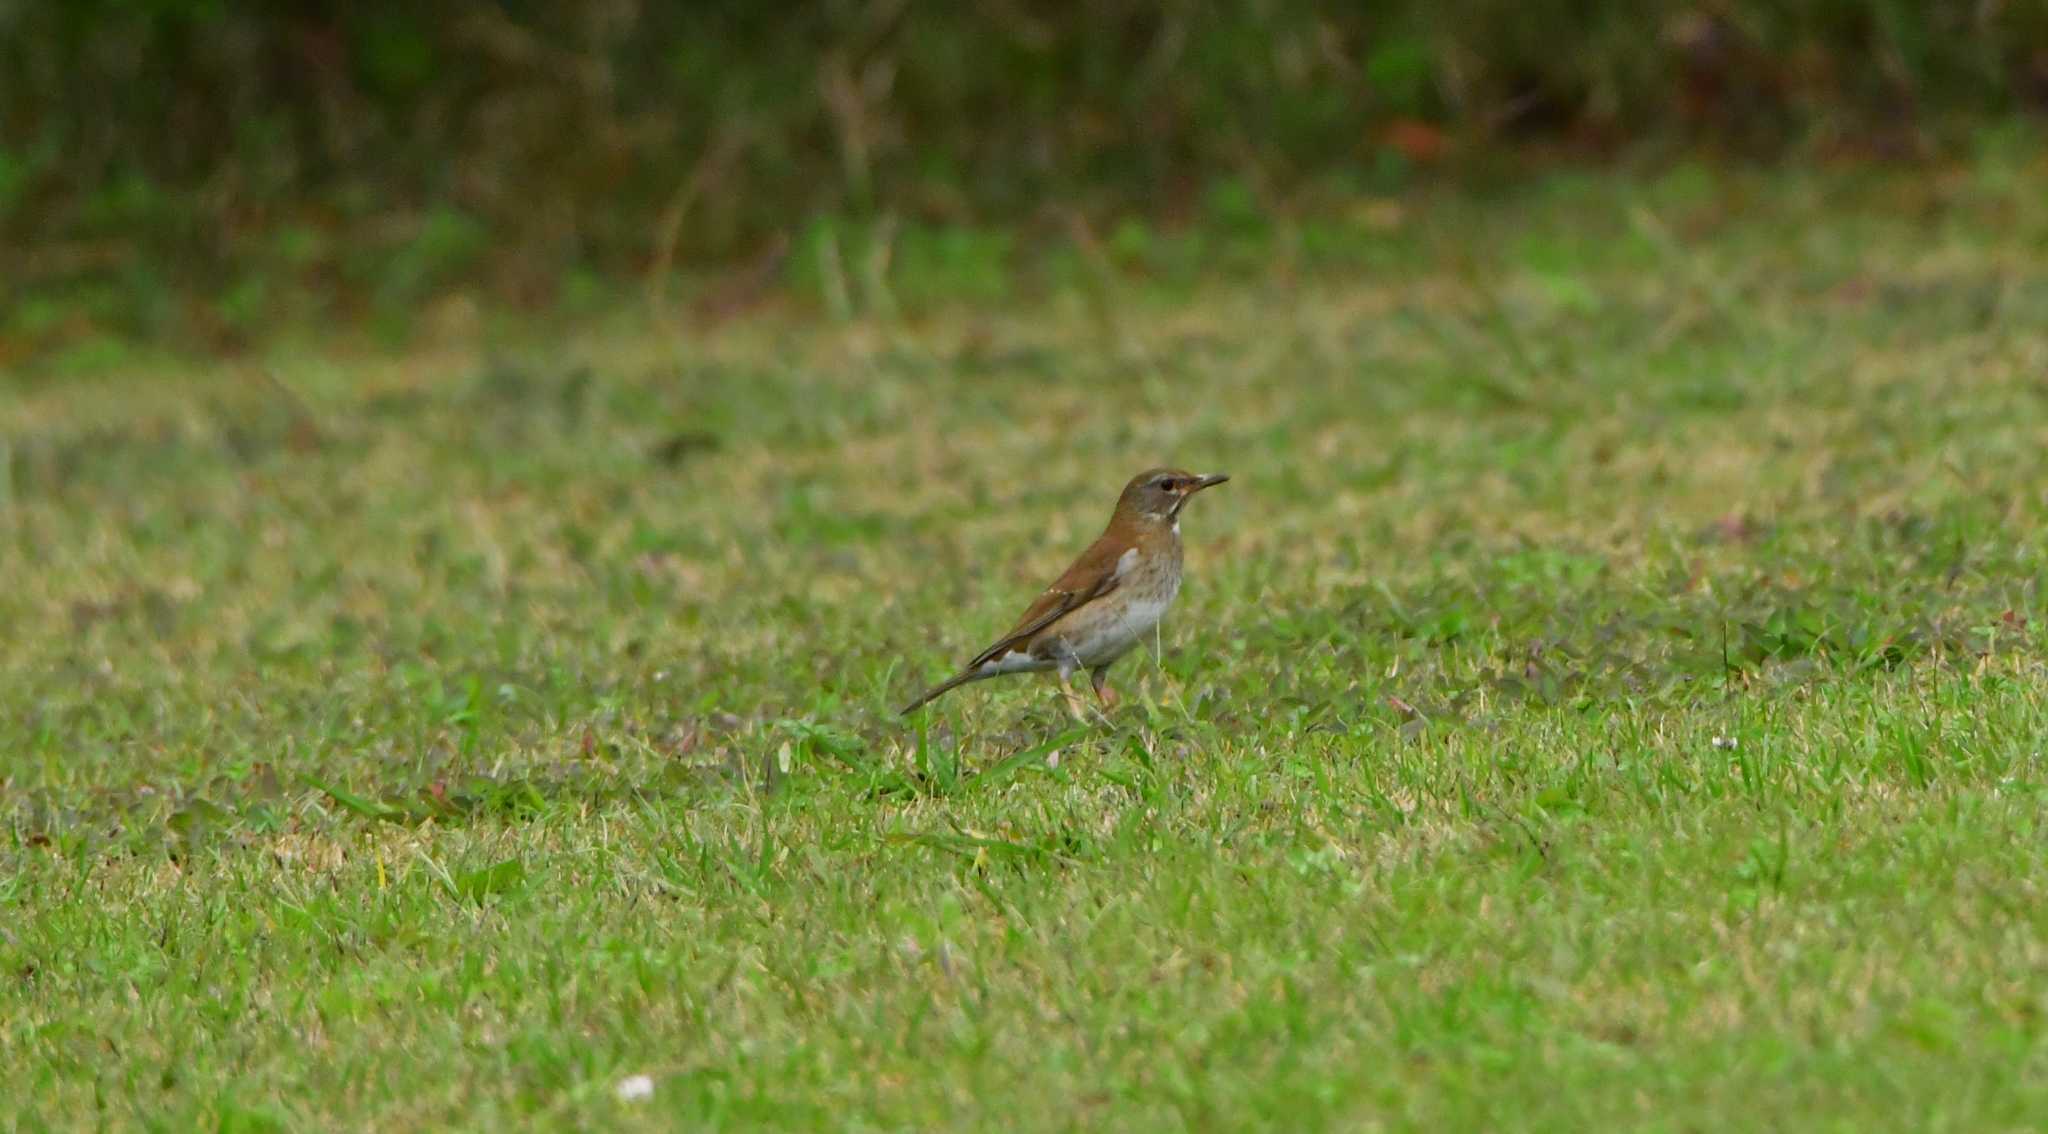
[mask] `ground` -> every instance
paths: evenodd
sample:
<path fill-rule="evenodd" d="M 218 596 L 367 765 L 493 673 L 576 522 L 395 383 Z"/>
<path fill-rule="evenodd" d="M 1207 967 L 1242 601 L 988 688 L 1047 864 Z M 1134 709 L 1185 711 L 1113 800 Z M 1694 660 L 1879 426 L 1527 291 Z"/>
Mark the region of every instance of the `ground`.
<path fill-rule="evenodd" d="M 2048 1121 L 2048 778 L 2042 624 L 2048 558 L 2048 170 L 2038 160 L 1928 171 L 1555 177 L 1495 199 L 1425 192 L 1280 239 L 1262 262 L 1165 289 L 1106 259 L 1093 283 L 1005 303 L 811 319 L 779 307 L 711 325 L 617 321 L 551 334 L 505 327 L 394 355 L 296 341 L 246 358 L 20 382 L 0 424 L 0 1121 L 25 1128 L 830 1127 L 853 1128 L 2036 1128 Z M 1157 644 L 1118 666 L 1126 702 L 1105 722 L 1076 727 L 1044 680 L 969 687 L 906 723 L 891 709 L 974 653 L 1095 534 L 1124 478 L 1161 462 L 1233 474 L 1187 513 L 1188 583 Z"/>

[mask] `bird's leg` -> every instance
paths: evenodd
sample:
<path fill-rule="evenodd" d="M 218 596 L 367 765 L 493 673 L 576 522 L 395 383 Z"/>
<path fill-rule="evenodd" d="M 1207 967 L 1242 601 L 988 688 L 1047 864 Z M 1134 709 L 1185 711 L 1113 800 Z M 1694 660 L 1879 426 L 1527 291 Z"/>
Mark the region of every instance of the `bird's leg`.
<path fill-rule="evenodd" d="M 1108 685 L 1106 680 L 1108 665 L 1093 667 L 1090 672 L 1092 688 L 1105 708 L 1114 709 L 1120 700 L 1120 695 Z"/>
<path fill-rule="evenodd" d="M 1075 671 L 1080 668 L 1079 660 L 1070 653 L 1064 653 L 1057 659 L 1056 672 L 1066 706 L 1069 713 L 1077 723 L 1086 723 L 1088 710 L 1085 703 L 1073 687 L 1071 679 Z"/>
<path fill-rule="evenodd" d="M 1085 723 L 1087 719 L 1087 706 L 1073 687 L 1071 681 L 1071 670 L 1061 666 L 1057 673 L 1063 699 L 1069 714 L 1078 723 Z"/>

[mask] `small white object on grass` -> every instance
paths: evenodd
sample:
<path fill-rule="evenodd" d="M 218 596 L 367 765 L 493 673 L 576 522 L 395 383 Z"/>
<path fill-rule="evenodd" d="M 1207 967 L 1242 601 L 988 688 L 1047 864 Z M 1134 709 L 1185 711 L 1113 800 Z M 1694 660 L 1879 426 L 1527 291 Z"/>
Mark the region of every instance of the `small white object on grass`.
<path fill-rule="evenodd" d="M 654 1082 L 650 1075 L 636 1074 L 625 1078 L 619 1081 L 615 1088 L 615 1095 L 620 1102 L 636 1102 L 650 1099 L 654 1093 Z"/>
<path fill-rule="evenodd" d="M 1738 747 L 1738 740 L 1732 737 L 1714 736 L 1711 742 L 1714 749 L 1732 750 Z"/>

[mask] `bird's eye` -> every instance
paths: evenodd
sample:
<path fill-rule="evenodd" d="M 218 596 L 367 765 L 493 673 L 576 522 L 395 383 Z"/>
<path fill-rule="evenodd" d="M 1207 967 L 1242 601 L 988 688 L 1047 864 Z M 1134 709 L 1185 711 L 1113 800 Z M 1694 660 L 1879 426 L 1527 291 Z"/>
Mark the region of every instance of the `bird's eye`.
<path fill-rule="evenodd" d="M 1181 482 L 1178 478 L 1170 477 L 1166 477 L 1161 479 L 1158 483 L 1160 488 L 1169 492 L 1175 492 L 1179 490 L 1181 486 Z"/>

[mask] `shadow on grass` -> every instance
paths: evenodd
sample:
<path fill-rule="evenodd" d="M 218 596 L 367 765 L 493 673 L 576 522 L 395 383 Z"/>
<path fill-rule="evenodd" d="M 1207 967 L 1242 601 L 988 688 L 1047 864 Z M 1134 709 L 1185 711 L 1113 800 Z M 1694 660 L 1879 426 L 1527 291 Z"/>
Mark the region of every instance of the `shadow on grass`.
<path fill-rule="evenodd" d="M 1149 766 L 1154 753 L 1275 726 L 1288 736 L 1314 731 L 1416 736 L 1440 728 L 1492 728 L 1513 713 L 1682 710 L 1715 701 L 1772 697 L 1823 684 L 1850 684 L 1905 667 L 1954 664 L 2038 649 L 2039 569 L 2020 550 L 1995 540 L 1966 541 L 1926 518 L 1894 517 L 1845 529 L 1777 531 L 1743 523 L 1703 533 L 1666 566 L 1618 572 L 1598 556 L 1541 547 L 1451 561 L 1438 574 L 1398 586 L 1364 586 L 1336 604 L 1269 617 L 1250 632 L 1231 666 L 1170 656 L 1165 665 L 1182 682 L 1175 705 L 1077 727 L 1040 705 L 999 730 L 962 735 L 940 718 L 892 719 L 830 711 L 821 718 L 725 719 L 640 755 L 589 739 L 559 762 L 493 775 L 429 768 L 377 788 L 264 766 L 194 786 L 154 785 L 84 794 L 47 789 L 0 802 L 0 828 L 22 845 L 96 851 L 157 850 L 168 853 L 342 822 L 418 826 L 543 820 L 556 813 L 650 802 L 661 806 L 741 792 L 765 798 L 811 784 L 873 800 L 966 798 L 1036 775 L 1066 776 L 1055 755 L 1088 756 L 1091 773 L 1107 779 Z M 1715 548 L 1726 554 L 1712 571 L 1700 564 Z"/>
<path fill-rule="evenodd" d="M 289 774 L 263 763 L 241 776 L 220 775 L 196 786 L 149 785 L 79 794 L 46 790 L 30 792 L 0 807 L 0 830 L 11 831 L 17 846 L 52 848 L 71 854 L 165 853 L 175 857 L 209 846 L 253 843 L 270 835 L 342 824 L 385 824 L 409 828 L 542 821 L 552 815 L 637 804 L 672 805 L 740 793 L 763 799 L 776 797 L 800 781 L 833 777 L 867 800 L 957 797 L 1009 783 L 1062 748 L 1089 739 L 1088 730 L 1078 727 L 1024 741 L 990 760 L 972 764 L 950 733 L 924 737 L 905 755 L 881 727 L 864 736 L 811 720 L 776 720 L 745 727 L 730 740 L 668 761 L 629 767 L 594 759 L 575 759 L 522 771 L 494 774 L 435 772 L 373 790 L 312 773 Z M 900 761 L 882 755 L 886 744 L 909 758 Z"/>
<path fill-rule="evenodd" d="M 1681 710 L 1711 699 L 1765 694 L 1818 683 L 1847 681 L 1913 664 L 1977 660 L 2034 648 L 2031 618 L 2042 584 L 2027 564 L 1955 542 L 1923 519 L 1895 517 L 1866 524 L 1825 559 L 1809 549 L 1769 551 L 1711 574 L 1695 559 L 1660 575 L 1620 579 L 1598 558 L 1538 549 L 1510 554 L 1402 589 L 1363 588 L 1330 620 L 1352 642 L 1389 642 L 1403 663 L 1386 699 L 1411 725 L 1422 719 L 1444 722 L 1474 720 L 1476 707 L 1588 710 L 1617 702 Z M 1759 539 L 1757 529 L 1732 527 L 1702 535 L 1702 543 Z"/>
<path fill-rule="evenodd" d="M 165 851 L 174 855 L 214 843 L 240 841 L 342 821 L 362 821 L 409 826 L 528 821 L 562 810 L 699 795 L 706 787 L 730 782 L 734 776 L 727 767 L 678 763 L 650 774 L 626 778 L 599 766 L 573 763 L 523 774 L 442 776 L 374 793 L 355 790 L 314 775 L 282 776 L 269 765 L 258 765 L 244 777 L 218 776 L 198 787 L 148 785 L 75 797 L 47 791 L 32 793 L 14 805 L 11 816 L 0 817 L 23 846 L 57 846 L 73 852 Z"/>

